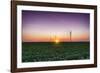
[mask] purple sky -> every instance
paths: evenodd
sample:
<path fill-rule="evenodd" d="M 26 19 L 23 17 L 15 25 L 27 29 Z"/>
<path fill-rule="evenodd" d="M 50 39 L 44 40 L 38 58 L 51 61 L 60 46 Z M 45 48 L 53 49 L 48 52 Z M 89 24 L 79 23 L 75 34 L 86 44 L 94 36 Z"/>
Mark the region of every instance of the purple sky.
<path fill-rule="evenodd" d="M 55 36 L 59 38 L 63 41 L 68 41 L 69 36 L 69 32 L 72 31 L 72 37 L 73 41 L 89 41 L 89 34 L 90 16 L 88 13 L 76 13 L 60 12 L 52 12 L 48 11 L 50 12 L 44 11 L 31 11 L 23 10 L 22 13 L 22 20 L 23 36 L 23 42 L 31 42 L 46 41 L 50 41 L 49 37 L 50 38 L 53 38 Z"/>

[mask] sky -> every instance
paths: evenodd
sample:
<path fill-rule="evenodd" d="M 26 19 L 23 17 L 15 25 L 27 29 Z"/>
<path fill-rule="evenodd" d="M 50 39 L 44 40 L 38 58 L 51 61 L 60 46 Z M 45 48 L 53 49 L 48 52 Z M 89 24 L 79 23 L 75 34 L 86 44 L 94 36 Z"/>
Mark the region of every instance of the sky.
<path fill-rule="evenodd" d="M 90 14 L 86 13 L 80 13 L 64 12 L 58 12 L 42 11 L 35 11 L 23 10 L 22 13 L 22 41 L 25 42 L 52 42 L 56 40 L 59 40 L 61 42 L 70 42 L 70 41 L 76 42 L 80 42 L 89 41 L 89 35 L 90 37 L 89 33 L 90 27 L 89 28 L 90 22 Z M 70 31 L 71 33 L 71 41 L 70 39 Z"/>

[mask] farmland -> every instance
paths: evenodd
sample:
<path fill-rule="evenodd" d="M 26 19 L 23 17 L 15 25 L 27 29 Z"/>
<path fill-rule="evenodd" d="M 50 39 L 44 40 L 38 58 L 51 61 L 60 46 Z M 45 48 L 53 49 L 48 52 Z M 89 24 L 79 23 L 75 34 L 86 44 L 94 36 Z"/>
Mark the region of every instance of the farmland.
<path fill-rule="evenodd" d="M 23 42 L 22 45 L 22 62 L 32 62 L 47 61 L 53 61 L 68 60 L 76 60 L 89 59 L 90 51 L 89 53 L 90 48 L 89 50 L 90 45 L 89 47 L 89 42 L 61 42 L 57 44 L 56 44 L 53 42 Z"/>

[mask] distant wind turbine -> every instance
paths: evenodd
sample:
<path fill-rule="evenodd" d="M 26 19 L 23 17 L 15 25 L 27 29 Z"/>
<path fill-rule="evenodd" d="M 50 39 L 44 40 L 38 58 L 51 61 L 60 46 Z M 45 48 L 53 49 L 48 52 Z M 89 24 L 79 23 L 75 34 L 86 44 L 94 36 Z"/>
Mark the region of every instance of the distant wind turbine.
<path fill-rule="evenodd" d="M 70 37 L 70 41 L 72 41 L 72 31 L 69 32 Z"/>

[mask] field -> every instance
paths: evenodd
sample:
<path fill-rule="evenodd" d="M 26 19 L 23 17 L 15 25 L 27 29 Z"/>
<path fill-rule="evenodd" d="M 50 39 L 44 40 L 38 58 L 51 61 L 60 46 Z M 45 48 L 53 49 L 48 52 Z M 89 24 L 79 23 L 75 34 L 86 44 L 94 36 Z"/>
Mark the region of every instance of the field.
<path fill-rule="evenodd" d="M 68 60 L 76 60 L 89 59 L 89 52 L 90 54 L 89 49 L 90 51 L 89 46 L 89 42 L 61 42 L 57 44 L 56 44 L 52 42 L 23 42 L 22 45 L 22 62 L 32 62 L 47 61 L 53 61 Z"/>

